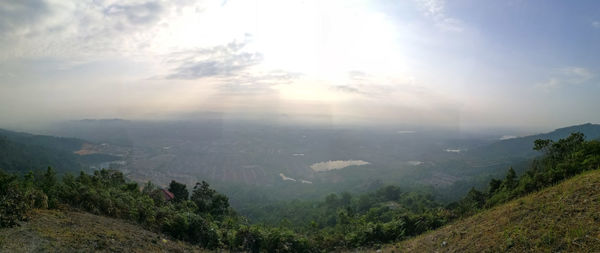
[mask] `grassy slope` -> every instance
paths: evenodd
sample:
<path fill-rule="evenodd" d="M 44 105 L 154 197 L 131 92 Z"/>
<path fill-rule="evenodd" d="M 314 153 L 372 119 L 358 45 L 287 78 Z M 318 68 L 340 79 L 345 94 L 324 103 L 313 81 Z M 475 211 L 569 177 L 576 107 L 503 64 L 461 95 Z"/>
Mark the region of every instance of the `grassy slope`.
<path fill-rule="evenodd" d="M 521 252 L 529 251 L 538 252 L 600 252 L 600 171 L 591 171 L 544 190 L 510 202 L 456 222 L 436 230 L 387 248 L 383 251 L 410 252 L 496 252 L 500 251 Z"/>
<path fill-rule="evenodd" d="M 48 210 L 35 210 L 32 215 L 32 219 L 18 227 L 0 230 L 0 252 L 200 252 L 200 249 L 181 242 L 168 240 L 162 235 L 142 229 L 138 226 L 120 220 L 79 212 Z"/>

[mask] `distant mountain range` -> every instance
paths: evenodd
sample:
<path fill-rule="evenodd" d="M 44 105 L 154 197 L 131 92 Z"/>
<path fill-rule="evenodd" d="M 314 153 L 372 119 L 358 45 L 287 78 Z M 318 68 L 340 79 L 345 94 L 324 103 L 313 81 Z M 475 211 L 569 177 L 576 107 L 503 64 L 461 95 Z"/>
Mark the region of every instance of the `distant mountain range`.
<path fill-rule="evenodd" d="M 537 156 L 539 153 L 533 149 L 533 144 L 536 139 L 547 139 L 556 140 L 567 137 L 572 133 L 577 132 L 583 133 L 588 140 L 600 138 L 600 125 L 596 124 L 586 123 L 588 124 L 576 125 L 557 129 L 551 132 L 503 140 L 472 150 L 470 153 L 479 157 L 484 157 L 488 159 L 519 157 L 530 158 Z"/>

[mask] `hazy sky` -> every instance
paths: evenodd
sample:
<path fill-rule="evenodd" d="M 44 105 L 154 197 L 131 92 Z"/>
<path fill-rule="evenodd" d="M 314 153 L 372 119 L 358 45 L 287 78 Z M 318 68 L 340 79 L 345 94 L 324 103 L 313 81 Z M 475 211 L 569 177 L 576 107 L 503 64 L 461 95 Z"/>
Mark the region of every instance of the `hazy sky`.
<path fill-rule="evenodd" d="M 513 0 L 499 1 L 468 0 L 340 1 L 284 1 L 280 0 L 212 1 L 179 0 L 175 1 L 49 0 L 0 0 L 0 122 L 13 124 L 56 119 L 102 118 L 155 118 L 204 111 L 251 115 L 268 114 L 324 118 L 331 122 L 394 122 L 414 124 L 454 125 L 464 127 L 504 126 L 549 128 L 585 122 L 600 122 L 600 1 Z"/>

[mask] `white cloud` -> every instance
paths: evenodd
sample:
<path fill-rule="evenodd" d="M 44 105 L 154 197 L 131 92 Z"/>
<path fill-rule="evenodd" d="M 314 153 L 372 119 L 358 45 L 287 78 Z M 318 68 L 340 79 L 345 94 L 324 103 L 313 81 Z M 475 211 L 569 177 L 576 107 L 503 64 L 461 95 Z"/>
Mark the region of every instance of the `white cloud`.
<path fill-rule="evenodd" d="M 500 137 L 499 140 L 506 140 L 513 139 L 517 138 L 517 136 L 511 135 L 504 135 Z"/>
<path fill-rule="evenodd" d="M 585 82 L 591 79 L 594 75 L 588 70 L 584 68 L 580 67 L 567 67 L 560 70 L 563 75 L 568 78 L 568 82 L 575 84 L 577 84 Z"/>
<path fill-rule="evenodd" d="M 550 78 L 546 81 L 541 83 L 536 84 L 535 86 L 539 88 L 543 89 L 547 91 L 554 89 L 558 87 L 562 84 L 562 82 L 556 78 Z"/>
<path fill-rule="evenodd" d="M 198 6 L 201 2 L 156 0 L 140 1 L 77 1 L 37 0 L 35 1 L 17 1 L 4 5 L 0 5 L 0 15 L 5 16 L 0 19 L 0 58 L 6 59 L 15 58 L 31 58 L 56 57 L 75 60 L 92 59 L 102 56 L 130 56 L 142 53 L 143 49 L 151 45 L 158 29 L 169 25 L 169 17 L 177 16 L 183 7 Z"/>
<path fill-rule="evenodd" d="M 443 18 L 445 15 L 445 1 L 443 0 L 415 0 L 424 11 L 426 15 L 437 19 L 439 18 Z"/>
<path fill-rule="evenodd" d="M 178 79 L 191 80 L 205 77 L 222 76 L 230 76 L 235 75 L 244 70 L 261 62 L 261 54 L 242 51 L 247 42 L 238 42 L 234 41 L 227 44 L 209 48 L 196 49 L 173 53 L 168 57 L 167 62 L 177 65 L 166 78 L 169 79 Z"/>
<path fill-rule="evenodd" d="M 457 32 L 461 32 L 464 31 L 464 26 L 463 22 L 457 19 L 453 18 L 445 18 L 442 20 L 437 22 L 436 25 L 439 28 L 445 31 Z"/>
<path fill-rule="evenodd" d="M 546 81 L 538 84 L 535 86 L 547 90 L 551 90 L 562 86 L 583 84 L 594 78 L 594 74 L 587 69 L 582 67 L 566 67 L 555 71 L 553 75 Z"/>
<path fill-rule="evenodd" d="M 414 0 L 424 13 L 424 15 L 430 18 L 435 22 L 435 26 L 444 31 L 455 32 L 462 32 L 464 29 L 464 23 L 460 20 L 454 17 L 449 17 L 446 13 L 445 4 L 445 0 Z"/>
<path fill-rule="evenodd" d="M 593 27 L 599 29 L 600 29 L 600 21 L 593 21 L 592 24 Z"/>

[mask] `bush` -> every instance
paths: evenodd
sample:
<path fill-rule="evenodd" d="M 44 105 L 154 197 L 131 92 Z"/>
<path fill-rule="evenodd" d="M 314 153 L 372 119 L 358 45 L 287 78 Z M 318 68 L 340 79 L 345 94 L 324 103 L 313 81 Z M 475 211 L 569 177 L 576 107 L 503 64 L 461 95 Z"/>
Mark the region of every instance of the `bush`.
<path fill-rule="evenodd" d="M 27 219 L 27 213 L 30 209 L 30 206 L 28 206 L 26 201 L 22 201 L 25 199 L 23 192 L 18 189 L 17 185 L 11 185 L 0 198 L 0 227 L 11 227 L 17 225 L 17 221 L 22 221 Z"/>

